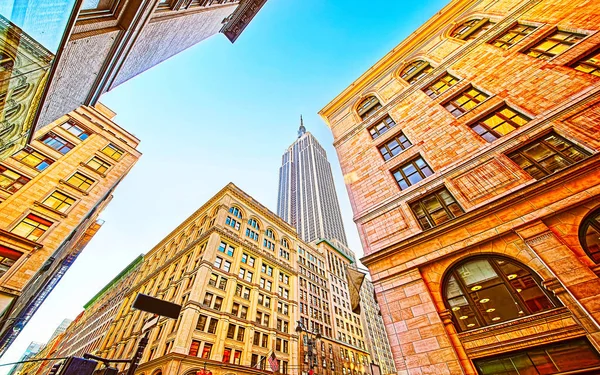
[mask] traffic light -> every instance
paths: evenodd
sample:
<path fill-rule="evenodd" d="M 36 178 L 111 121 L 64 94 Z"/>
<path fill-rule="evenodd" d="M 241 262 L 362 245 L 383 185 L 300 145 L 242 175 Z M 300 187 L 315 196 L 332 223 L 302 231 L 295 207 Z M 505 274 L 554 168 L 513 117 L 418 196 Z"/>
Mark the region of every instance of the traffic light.
<path fill-rule="evenodd" d="M 55 373 L 58 375 L 92 375 L 98 363 L 94 360 L 90 360 L 77 357 L 69 357 L 66 361 L 60 372 Z"/>

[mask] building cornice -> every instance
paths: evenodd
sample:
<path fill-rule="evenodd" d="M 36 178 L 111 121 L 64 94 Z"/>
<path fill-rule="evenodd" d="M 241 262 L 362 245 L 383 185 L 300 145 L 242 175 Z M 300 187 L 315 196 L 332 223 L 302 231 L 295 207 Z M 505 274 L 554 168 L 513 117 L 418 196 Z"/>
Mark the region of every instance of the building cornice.
<path fill-rule="evenodd" d="M 268 0 L 244 0 L 230 16 L 225 24 L 220 31 L 222 33 L 233 43 L 235 42 L 247 26 L 266 2 Z"/>
<path fill-rule="evenodd" d="M 395 64 L 403 57 L 412 53 L 422 46 L 431 37 L 439 33 L 460 14 L 464 12 L 469 8 L 483 1 L 481 0 L 459 0 L 457 1 L 452 1 L 406 38 L 353 82 L 321 110 L 319 114 L 325 121 L 330 128 L 332 126 L 327 119 L 342 106 L 354 98 L 375 80 L 383 75 Z"/>

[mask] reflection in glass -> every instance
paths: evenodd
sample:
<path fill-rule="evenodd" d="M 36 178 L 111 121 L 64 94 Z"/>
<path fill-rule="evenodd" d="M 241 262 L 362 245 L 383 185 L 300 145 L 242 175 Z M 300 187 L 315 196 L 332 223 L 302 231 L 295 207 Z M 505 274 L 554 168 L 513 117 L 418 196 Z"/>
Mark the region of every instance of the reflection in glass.
<path fill-rule="evenodd" d="M 524 267 L 513 261 L 501 257 L 492 256 L 488 257 L 479 257 L 459 264 L 453 269 L 445 283 L 445 292 L 447 304 L 454 317 L 455 322 L 461 331 L 498 323 L 514 319 L 558 306 L 559 302 L 546 295 L 540 286 L 538 278 Z"/>

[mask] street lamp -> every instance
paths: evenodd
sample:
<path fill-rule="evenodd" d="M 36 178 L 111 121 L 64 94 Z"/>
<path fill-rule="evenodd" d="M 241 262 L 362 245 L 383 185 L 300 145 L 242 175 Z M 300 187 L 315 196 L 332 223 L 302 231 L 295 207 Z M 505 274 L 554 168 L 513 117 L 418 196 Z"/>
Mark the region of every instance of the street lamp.
<path fill-rule="evenodd" d="M 316 331 L 309 331 L 305 328 L 300 320 L 299 320 L 296 327 L 295 331 L 299 334 L 302 342 L 302 332 L 306 333 L 308 349 L 309 363 L 309 375 L 314 375 L 315 359 L 316 356 L 315 353 L 317 341 L 321 338 L 320 332 Z"/>

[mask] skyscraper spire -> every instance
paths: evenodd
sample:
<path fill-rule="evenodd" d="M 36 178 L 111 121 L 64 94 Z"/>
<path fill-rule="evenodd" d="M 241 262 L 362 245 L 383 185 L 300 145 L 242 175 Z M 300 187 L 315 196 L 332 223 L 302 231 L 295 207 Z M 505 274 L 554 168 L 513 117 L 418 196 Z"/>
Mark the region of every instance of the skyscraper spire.
<path fill-rule="evenodd" d="M 301 114 L 300 117 L 300 126 L 298 132 L 298 138 L 299 138 L 304 134 L 306 133 L 306 129 L 303 124 L 303 119 Z"/>

